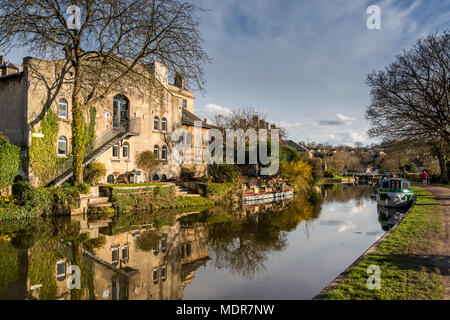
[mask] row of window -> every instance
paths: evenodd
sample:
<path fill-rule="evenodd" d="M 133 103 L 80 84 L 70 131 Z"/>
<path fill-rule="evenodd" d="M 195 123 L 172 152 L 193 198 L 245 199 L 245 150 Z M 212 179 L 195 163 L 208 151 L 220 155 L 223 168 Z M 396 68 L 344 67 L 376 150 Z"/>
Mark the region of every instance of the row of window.
<path fill-rule="evenodd" d="M 153 280 L 154 284 L 158 284 L 159 278 L 159 274 L 160 272 L 161 280 L 164 282 L 167 278 L 167 269 L 166 265 L 165 265 L 158 268 L 154 268 L 153 271 Z"/>
<path fill-rule="evenodd" d="M 58 105 L 58 117 L 60 118 L 67 119 L 68 117 L 68 104 L 66 99 L 60 99 Z M 161 121 L 161 129 L 160 126 L 160 118 L 157 116 L 155 116 L 154 121 L 154 131 L 160 131 L 160 128 L 162 132 L 167 132 L 168 124 L 167 118 L 164 117 Z"/>
<path fill-rule="evenodd" d="M 158 116 L 155 116 L 154 121 L 154 131 L 159 131 L 160 129 L 160 120 Z M 161 122 L 161 132 L 167 132 L 167 123 L 168 123 L 166 118 L 163 118 Z"/>
<path fill-rule="evenodd" d="M 117 247 L 111 249 L 112 257 L 112 264 L 118 264 L 119 262 L 119 248 Z M 122 263 L 128 263 L 129 257 L 129 247 L 127 246 L 123 246 L 121 252 L 122 250 Z"/>

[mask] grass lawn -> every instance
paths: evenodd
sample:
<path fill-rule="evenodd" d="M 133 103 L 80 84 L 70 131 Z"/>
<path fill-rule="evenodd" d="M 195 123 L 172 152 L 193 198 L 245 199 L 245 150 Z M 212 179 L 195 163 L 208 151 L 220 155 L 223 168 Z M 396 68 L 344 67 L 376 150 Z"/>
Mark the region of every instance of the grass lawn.
<path fill-rule="evenodd" d="M 419 187 L 414 187 L 417 198 L 416 206 L 412 209 L 410 213 L 385 241 L 380 244 L 377 249 L 362 260 L 358 265 L 353 268 L 342 282 L 324 294 L 322 298 L 328 300 L 364 300 L 368 299 L 397 300 L 411 300 L 442 299 L 445 293 L 441 276 L 438 269 L 429 264 L 426 259 L 418 256 L 430 254 L 437 243 L 437 237 L 442 231 L 442 207 L 432 194 Z M 367 268 L 372 265 L 380 266 L 381 272 L 381 290 L 369 290 L 366 285 L 368 277 Z"/>
<path fill-rule="evenodd" d="M 135 187 L 146 187 L 159 186 L 157 185 L 163 186 L 168 184 L 160 183 L 142 183 L 140 184 L 121 184 L 103 185 L 99 185 L 99 187 L 109 187 L 118 188 Z"/>

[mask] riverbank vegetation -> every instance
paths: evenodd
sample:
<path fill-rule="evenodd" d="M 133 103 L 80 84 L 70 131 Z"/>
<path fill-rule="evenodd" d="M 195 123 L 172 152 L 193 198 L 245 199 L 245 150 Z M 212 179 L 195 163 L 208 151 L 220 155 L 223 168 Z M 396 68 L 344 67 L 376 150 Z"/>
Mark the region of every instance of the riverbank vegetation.
<path fill-rule="evenodd" d="M 349 272 L 344 279 L 321 297 L 328 300 L 371 300 L 375 299 L 390 300 L 407 300 L 442 299 L 445 293 L 441 276 L 439 270 L 428 261 L 427 256 L 430 256 L 437 243 L 437 239 L 442 230 L 442 207 L 432 194 L 419 187 L 413 187 L 417 197 L 416 204 L 398 227 L 377 247 L 375 251 L 367 256 L 353 268 Z M 374 265 L 381 268 L 381 290 L 369 290 L 365 284 L 369 276 L 367 272 L 368 267 Z"/>
<path fill-rule="evenodd" d="M 75 208 L 79 205 L 80 198 L 80 194 L 88 194 L 90 191 L 90 186 L 85 184 L 78 186 L 74 186 L 66 185 L 58 187 L 40 187 L 36 188 L 31 186 L 28 182 L 22 181 L 15 183 L 12 187 L 12 196 L 4 197 L 0 205 L 0 220 L 17 219 L 24 218 L 37 217 L 43 215 L 59 216 L 62 215 L 69 215 L 71 210 Z"/>
<path fill-rule="evenodd" d="M 137 192 L 136 190 L 129 190 L 113 189 L 110 198 L 118 212 L 147 211 L 154 211 L 164 209 L 172 209 L 190 207 L 195 207 L 212 205 L 214 202 L 202 197 L 177 196 L 173 186 L 164 187 L 160 186 L 153 188 L 147 188 L 141 189 Z"/>

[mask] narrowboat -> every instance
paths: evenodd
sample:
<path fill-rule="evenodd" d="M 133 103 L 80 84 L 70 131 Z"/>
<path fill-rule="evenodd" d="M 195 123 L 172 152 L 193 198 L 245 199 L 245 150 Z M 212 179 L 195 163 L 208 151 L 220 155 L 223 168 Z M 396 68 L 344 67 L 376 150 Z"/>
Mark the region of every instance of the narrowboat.
<path fill-rule="evenodd" d="M 411 206 L 414 198 L 414 193 L 411 187 L 410 182 L 404 179 L 398 178 L 390 179 L 386 178 L 381 181 L 377 196 L 377 201 L 379 205 L 383 207 L 402 208 L 407 208 Z"/>

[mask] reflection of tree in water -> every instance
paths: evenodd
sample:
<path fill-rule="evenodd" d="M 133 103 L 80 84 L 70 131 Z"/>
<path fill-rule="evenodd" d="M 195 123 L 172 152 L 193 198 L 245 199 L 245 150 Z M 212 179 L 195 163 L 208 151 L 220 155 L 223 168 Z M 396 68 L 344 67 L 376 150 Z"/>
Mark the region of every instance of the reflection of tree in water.
<path fill-rule="evenodd" d="M 347 202 L 350 200 L 356 200 L 356 205 L 360 207 L 363 205 L 363 200 L 367 199 L 374 190 L 372 186 L 368 185 L 359 185 L 355 186 L 351 185 L 339 185 L 335 184 L 333 185 L 326 185 L 322 186 L 321 191 L 325 201 L 329 202 L 334 201 L 342 203 Z"/>
<path fill-rule="evenodd" d="M 215 222 L 209 224 L 209 238 L 210 254 L 217 268 L 228 268 L 233 274 L 242 276 L 245 279 L 251 279 L 265 271 L 265 262 L 270 254 L 282 251 L 287 247 L 287 234 L 296 229 L 299 223 L 311 221 L 319 217 L 321 206 L 320 201 L 312 201 L 309 195 L 298 196 L 292 204 L 281 212 L 273 212 L 259 213 L 256 219 L 253 220 L 247 219 L 243 221 L 233 214 L 226 214 L 226 218 L 218 219 L 210 219 Z"/>

